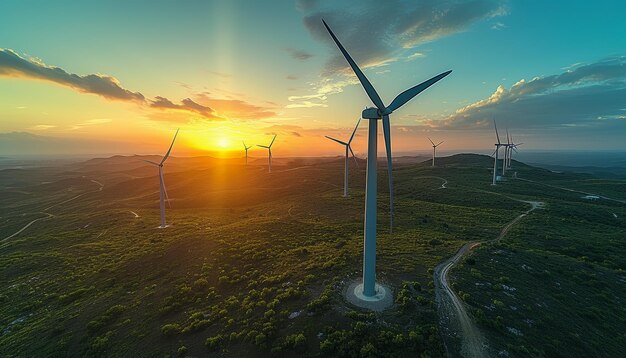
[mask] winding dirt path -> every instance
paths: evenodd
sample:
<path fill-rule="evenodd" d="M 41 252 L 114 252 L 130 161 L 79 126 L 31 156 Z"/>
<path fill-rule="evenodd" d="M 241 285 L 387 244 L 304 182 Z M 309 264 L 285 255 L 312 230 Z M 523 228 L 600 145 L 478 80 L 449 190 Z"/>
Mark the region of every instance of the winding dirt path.
<path fill-rule="evenodd" d="M 448 281 L 449 270 L 474 248 L 479 246 L 482 242 L 470 242 L 462 246 L 454 256 L 438 265 L 434 271 L 434 281 L 439 314 L 444 343 L 448 356 L 477 357 L 489 357 L 487 342 L 468 314 L 462 301 L 452 289 Z M 531 206 L 528 210 L 518 216 L 504 226 L 498 236 L 491 241 L 500 241 L 509 231 L 512 227 L 531 212 L 544 206 L 542 202 L 521 200 L 510 198 L 512 200 L 523 202 Z M 452 348 L 455 344 L 454 340 L 460 340 L 461 352 L 453 352 Z"/>
<path fill-rule="evenodd" d="M 31 221 L 14 233 L 5 238 L 0 241 L 0 243 L 4 243 L 8 240 L 20 234 L 32 225 L 38 221 L 52 218 L 54 215 L 47 212 L 49 210 L 57 206 L 67 203 L 83 196 L 90 193 L 98 192 L 103 190 L 104 186 L 101 182 L 94 180 L 90 181 L 100 186 L 97 190 L 91 190 L 77 195 L 68 199 L 52 205 L 45 208 L 39 213 L 46 215 L 46 216 L 35 219 Z M 2 248 L 6 245 L 2 245 L 0 248 Z"/>

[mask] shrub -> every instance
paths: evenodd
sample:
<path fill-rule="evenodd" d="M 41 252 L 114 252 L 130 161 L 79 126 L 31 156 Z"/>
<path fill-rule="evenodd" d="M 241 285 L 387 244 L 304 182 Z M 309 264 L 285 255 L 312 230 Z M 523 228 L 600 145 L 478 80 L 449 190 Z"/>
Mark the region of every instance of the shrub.
<path fill-rule="evenodd" d="M 220 346 L 224 339 L 224 337 L 220 334 L 217 335 L 212 337 L 207 338 L 206 342 L 205 340 L 205 345 L 211 350 L 215 350 L 220 347 Z"/>
<path fill-rule="evenodd" d="M 161 331 L 163 335 L 168 336 L 173 336 L 180 333 L 181 332 L 181 328 L 179 324 L 166 324 L 161 327 Z"/>
<path fill-rule="evenodd" d="M 263 333 L 259 333 L 255 338 L 255 344 L 260 347 L 265 347 L 267 336 Z"/>

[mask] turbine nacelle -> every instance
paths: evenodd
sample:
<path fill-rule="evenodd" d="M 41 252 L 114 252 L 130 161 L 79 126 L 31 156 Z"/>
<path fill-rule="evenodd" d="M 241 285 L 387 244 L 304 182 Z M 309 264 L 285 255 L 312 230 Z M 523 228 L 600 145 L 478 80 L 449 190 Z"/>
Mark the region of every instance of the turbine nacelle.
<path fill-rule="evenodd" d="M 365 119 L 382 119 L 382 114 L 380 110 L 378 108 L 374 107 L 370 107 L 362 111 L 362 118 Z"/>

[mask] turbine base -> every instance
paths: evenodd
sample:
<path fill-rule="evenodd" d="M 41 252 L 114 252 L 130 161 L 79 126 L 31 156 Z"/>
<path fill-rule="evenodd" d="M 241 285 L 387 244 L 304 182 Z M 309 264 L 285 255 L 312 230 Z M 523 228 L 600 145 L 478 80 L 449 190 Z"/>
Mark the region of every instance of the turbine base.
<path fill-rule="evenodd" d="M 390 288 L 378 283 L 375 284 L 375 296 L 367 296 L 363 295 L 363 283 L 359 280 L 350 283 L 344 293 L 346 299 L 350 303 L 358 307 L 377 312 L 383 311 L 389 308 L 393 305 L 393 295 Z"/>

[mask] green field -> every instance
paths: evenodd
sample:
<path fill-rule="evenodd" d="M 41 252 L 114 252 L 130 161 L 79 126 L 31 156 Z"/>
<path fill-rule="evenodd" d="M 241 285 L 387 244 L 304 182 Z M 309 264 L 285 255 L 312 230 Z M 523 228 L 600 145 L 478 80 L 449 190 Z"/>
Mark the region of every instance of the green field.
<path fill-rule="evenodd" d="M 441 356 L 445 355 L 434 300 L 432 269 L 467 242 L 494 240 L 504 225 L 529 208 L 515 199 L 545 201 L 546 207 L 523 219 L 500 243 L 485 244 L 451 273 L 455 289 L 463 296 L 495 352 L 506 351 L 509 355 L 582 356 L 596 355 L 614 356 L 625 348 L 626 316 L 623 309 L 626 247 L 626 205 L 618 202 L 584 200 L 582 194 L 510 178 L 494 188 L 490 184 L 492 159 L 474 154 L 441 158 L 436 169 L 428 163 L 399 165 L 395 170 L 396 215 L 393 233 L 389 233 L 387 180 L 384 164 L 379 172 L 378 279 L 394 289 L 395 305 L 383 313 L 370 313 L 351 306 L 341 294 L 348 283 L 360 277 L 362 255 L 364 164 L 350 172 L 351 198 L 341 198 L 343 160 L 282 161 L 270 175 L 260 164 L 246 168 L 233 161 L 207 158 L 173 158 L 164 172 L 172 207 L 166 210 L 170 228 L 158 230 L 158 181 L 155 170 L 133 157 L 114 157 L 58 167 L 0 171 L 0 241 L 36 218 L 44 218 L 13 238 L 0 242 L 0 347 L 6 356 L 390 356 Z M 519 177 L 626 200 L 626 181 L 600 181 L 588 175 L 558 174 L 514 162 Z M 512 298 L 504 285 L 516 288 Z M 514 335 L 509 327 L 520 330 L 524 335 Z"/>

